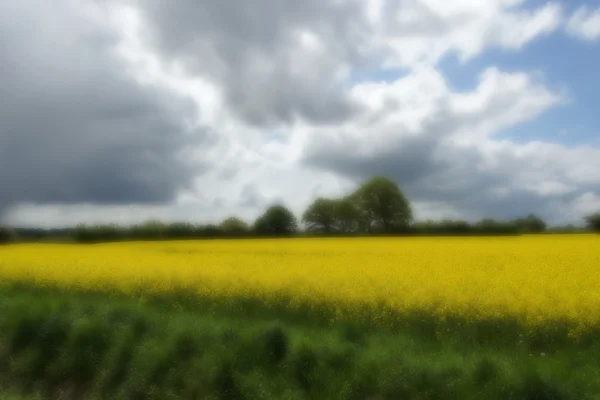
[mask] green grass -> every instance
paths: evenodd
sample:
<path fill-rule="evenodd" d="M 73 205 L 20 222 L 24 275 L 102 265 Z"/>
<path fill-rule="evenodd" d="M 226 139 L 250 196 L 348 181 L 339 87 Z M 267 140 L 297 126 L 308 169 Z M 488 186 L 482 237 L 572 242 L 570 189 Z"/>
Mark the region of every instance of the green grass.
<path fill-rule="evenodd" d="M 115 294 L 68 291 L 19 285 L 0 289 L 0 393 L 13 393 L 8 399 L 29 399 L 18 395 L 39 395 L 31 398 L 152 399 L 526 399 L 591 399 L 600 396 L 600 377 L 597 371 L 600 349 L 591 333 L 583 342 L 569 342 L 561 325 L 528 334 L 512 321 L 483 321 L 473 324 L 457 321 L 436 322 L 426 315 L 406 317 L 394 325 L 379 325 L 351 319 L 332 321 L 325 307 L 304 308 L 268 307 L 254 299 L 240 299 L 224 302 L 187 296 L 184 292 L 162 297 L 143 296 L 129 297 Z"/>
<path fill-rule="evenodd" d="M 25 395 L 12 391 L 6 390 L 8 391 L 0 392 L 0 400 L 41 400 L 44 398 L 38 395 Z"/>

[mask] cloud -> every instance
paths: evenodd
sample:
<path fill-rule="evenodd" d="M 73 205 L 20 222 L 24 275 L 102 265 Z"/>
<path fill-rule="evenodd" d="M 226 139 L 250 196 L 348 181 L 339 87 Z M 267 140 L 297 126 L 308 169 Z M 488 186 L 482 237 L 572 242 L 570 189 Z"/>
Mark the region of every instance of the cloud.
<path fill-rule="evenodd" d="M 439 72 L 432 69 L 424 69 L 391 83 L 361 84 L 354 88 L 353 95 L 364 100 L 371 113 L 362 119 L 336 128 L 316 128 L 307 130 L 302 140 L 301 162 L 309 166 L 338 173 L 354 179 L 357 183 L 374 175 L 386 175 L 394 178 L 414 201 L 425 203 L 445 203 L 455 216 L 457 211 L 470 218 L 519 216 L 535 211 L 555 221 L 567 218 L 555 205 L 573 203 L 584 191 L 600 191 L 600 149 L 590 147 L 568 148 L 551 143 L 535 142 L 520 144 L 496 138 L 502 130 L 531 119 L 560 104 L 561 98 L 524 73 L 507 73 L 491 68 L 483 72 L 476 89 L 469 93 L 452 92 Z"/>
<path fill-rule="evenodd" d="M 423 64 L 435 64 L 447 54 L 456 54 L 462 62 L 466 62 L 491 47 L 518 50 L 531 41 L 554 31 L 560 27 L 562 20 L 562 7 L 554 2 L 549 2 L 539 8 L 527 9 L 519 7 L 526 2 L 522 0 L 494 0 L 480 1 L 458 0 L 453 1 L 441 0 L 416 0 L 408 1 L 391 0 L 387 1 L 372 1 L 371 17 L 376 35 L 375 42 L 385 56 L 386 66 L 412 67 Z"/>
<path fill-rule="evenodd" d="M 190 100 L 158 87 L 144 86 L 133 79 L 113 51 L 119 40 L 118 35 L 105 20 L 105 8 L 88 1 L 64 1 L 51 4 L 34 0 L 3 2 L 0 6 L 0 34 L 4 41 L 0 47 L 1 71 L 0 90 L 3 94 L 0 101 L 0 214 L 10 206 L 20 202 L 42 203 L 93 203 L 97 204 L 168 203 L 180 189 L 188 187 L 193 177 L 207 166 L 186 161 L 186 149 L 190 144 L 209 145 L 212 139 L 207 131 L 188 125 L 195 115 L 195 106 Z"/>
<path fill-rule="evenodd" d="M 575 11 L 569 19 L 566 28 L 567 32 L 571 35 L 586 41 L 595 41 L 600 39 L 600 8 L 592 10 L 586 6 L 582 6 Z"/>
<path fill-rule="evenodd" d="M 489 47 L 519 49 L 532 40 L 556 29 L 560 25 L 561 9 L 555 2 L 533 10 L 524 10 L 518 6 L 522 1 L 493 0 L 484 2 L 430 0 L 426 1 L 370 0 L 309 0 L 300 2 L 292 0 L 254 0 L 232 4 L 218 0 L 178 0 L 167 2 L 148 2 L 130 0 L 138 11 L 145 45 L 165 59 L 183 66 L 188 76 L 209 79 L 220 87 L 227 105 L 236 116 L 255 126 L 272 127 L 296 123 L 299 119 L 316 124 L 333 124 L 345 121 L 363 111 L 357 101 L 343 89 L 353 70 L 363 68 L 378 68 L 383 65 L 410 68 L 423 63 L 435 64 L 446 54 L 455 53 L 465 60 L 474 57 Z"/>
<path fill-rule="evenodd" d="M 191 76 L 201 76 L 217 82 L 233 112 L 249 123 L 260 126 L 275 126 L 282 122 L 290 122 L 300 117 L 317 122 L 333 122 L 344 119 L 356 112 L 356 107 L 336 85 L 344 75 L 347 61 L 358 60 L 362 57 L 355 41 L 359 40 L 365 20 L 357 3 L 345 1 L 329 1 L 313 0 L 303 1 L 257 0 L 249 2 L 228 3 L 218 0 L 178 0 L 170 2 L 134 2 L 143 23 L 147 46 L 165 58 L 179 62 Z"/>
<path fill-rule="evenodd" d="M 571 221 L 595 206 L 600 190 L 599 148 L 566 146 L 545 142 L 512 141 L 503 133 L 562 104 L 565 96 L 550 89 L 528 72 L 505 72 L 493 65 L 481 72 L 476 89 L 463 92 L 453 91 L 438 64 L 448 56 L 466 63 L 494 48 L 517 52 L 557 30 L 564 22 L 563 8 L 555 1 L 533 6 L 525 0 L 306 0 L 255 0 L 235 3 L 218 0 L 143 1 L 139 0 L 64 0 L 51 6 L 39 0 L 0 4 L 0 33 L 5 40 L 0 47 L 0 90 L 11 95 L 0 98 L 0 210 L 11 223 L 48 224 L 103 220 L 126 223 L 152 217 L 212 222 L 233 214 L 252 220 L 269 204 L 283 201 L 299 215 L 314 196 L 341 196 L 375 173 L 396 178 L 414 202 L 418 218 L 512 216 L 536 211 L 555 221 Z M 590 33 L 591 11 L 574 13 L 569 26 L 578 18 Z M 376 82 L 383 67 L 402 77 L 390 82 Z M 352 80 L 366 70 L 373 81 Z"/>
<path fill-rule="evenodd" d="M 251 184 L 246 184 L 242 189 L 239 196 L 238 206 L 246 208 L 257 208 L 266 206 L 268 203 L 268 198 L 261 193 L 255 185 Z"/>

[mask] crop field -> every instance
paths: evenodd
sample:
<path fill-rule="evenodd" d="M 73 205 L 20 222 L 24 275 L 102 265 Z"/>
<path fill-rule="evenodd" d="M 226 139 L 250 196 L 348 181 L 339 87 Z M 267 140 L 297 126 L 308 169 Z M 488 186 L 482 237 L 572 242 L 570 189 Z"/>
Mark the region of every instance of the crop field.
<path fill-rule="evenodd" d="M 593 399 L 600 391 L 598 335 L 600 331 L 600 237 L 596 235 L 537 235 L 506 237 L 313 238 L 131 242 L 95 244 L 16 244 L 0 247 L 0 361 L 0 399 L 6 392 L 43 399 L 60 398 L 129 399 L 133 398 L 212 399 L 433 399 L 437 398 L 494 399 Z"/>
<path fill-rule="evenodd" d="M 266 303 L 278 301 L 285 297 L 291 304 L 316 302 L 329 305 L 340 314 L 359 314 L 359 310 L 394 310 L 401 313 L 417 310 L 430 312 L 440 316 L 457 316 L 469 319 L 514 317 L 529 326 L 561 319 L 583 328 L 600 322 L 600 237 L 594 235 L 548 236 L 477 238 L 354 238 L 180 241 L 168 242 L 136 242 L 88 245 L 53 244 L 22 244 L 0 248 L 0 276 L 4 282 L 33 282 L 40 285 L 99 290 L 167 292 L 182 289 L 220 298 L 247 296 L 260 299 Z"/>

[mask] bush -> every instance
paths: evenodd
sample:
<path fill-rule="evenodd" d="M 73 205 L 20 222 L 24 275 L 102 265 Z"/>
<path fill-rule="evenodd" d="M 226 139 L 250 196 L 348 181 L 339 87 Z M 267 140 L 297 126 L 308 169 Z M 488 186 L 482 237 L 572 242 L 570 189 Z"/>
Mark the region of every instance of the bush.
<path fill-rule="evenodd" d="M 577 234 L 586 233 L 590 231 L 584 227 L 578 227 L 571 224 L 568 225 L 556 226 L 547 229 L 546 233 L 555 234 Z"/>
<path fill-rule="evenodd" d="M 314 389 L 317 382 L 318 375 L 319 357 L 316 351 L 312 349 L 309 345 L 303 344 L 296 352 L 291 364 L 294 376 L 297 382 L 302 389 L 308 392 Z"/>
<path fill-rule="evenodd" d="M 157 240 L 180 239 L 197 238 L 216 237 L 222 235 L 219 227 L 212 225 L 195 225 L 183 222 L 167 224 L 156 220 L 151 220 L 146 222 L 128 227 L 120 226 L 114 224 L 93 226 L 79 225 L 72 231 L 72 235 L 75 241 L 85 243 L 105 242 L 131 240 Z"/>
<path fill-rule="evenodd" d="M 540 218 L 533 214 L 531 214 L 524 218 L 517 219 L 512 223 L 516 224 L 520 232 L 525 233 L 539 233 L 543 232 L 547 230 L 547 226 L 545 222 Z"/>
<path fill-rule="evenodd" d="M 264 336 L 265 349 L 268 357 L 273 363 L 277 364 L 284 360 L 288 352 L 288 338 L 284 330 L 280 326 L 276 326 L 267 330 Z"/>
<path fill-rule="evenodd" d="M 490 219 L 484 219 L 472 225 L 465 221 L 457 220 L 449 220 L 435 221 L 431 220 L 414 223 L 411 227 L 410 233 L 421 235 L 514 235 L 523 232 L 532 232 L 536 229 L 542 229 L 538 225 L 530 229 L 523 226 L 533 220 L 527 220 L 523 223 L 501 221 Z"/>
<path fill-rule="evenodd" d="M 197 233 L 196 237 L 200 237 L 207 238 L 217 237 L 221 235 L 221 231 L 220 231 L 219 227 L 213 224 L 209 224 L 202 226 L 198 226 L 196 230 Z"/>
<path fill-rule="evenodd" d="M 600 232 L 600 213 L 596 213 L 588 216 L 585 218 L 588 228 L 596 232 Z"/>
<path fill-rule="evenodd" d="M 15 241 L 16 237 L 15 231 L 10 228 L 6 227 L 0 227 L 0 244 L 10 243 L 11 242 Z"/>
<path fill-rule="evenodd" d="M 77 241 L 87 243 L 100 242 L 119 241 L 124 239 L 125 235 L 123 229 L 114 224 L 93 226 L 87 226 L 83 224 L 79 224 L 75 229 L 73 233 L 73 238 Z"/>
<path fill-rule="evenodd" d="M 189 223 L 182 222 L 180 223 L 173 223 L 164 227 L 164 236 L 168 238 L 180 239 L 187 238 L 192 238 L 195 236 L 195 232 L 196 228 L 193 224 Z"/>
<path fill-rule="evenodd" d="M 481 234 L 492 235 L 497 235 L 518 234 L 520 231 L 518 226 L 516 223 L 512 222 L 499 221 L 491 219 L 484 219 L 474 225 L 474 229 L 475 233 Z"/>
<path fill-rule="evenodd" d="M 412 227 L 412 231 L 417 234 L 434 235 L 460 235 L 472 233 L 473 227 L 465 221 L 455 221 L 451 220 L 435 221 L 430 220 L 428 221 L 415 223 Z"/>
<path fill-rule="evenodd" d="M 250 233 L 250 228 L 247 223 L 239 218 L 235 217 L 229 217 L 219 224 L 219 229 L 222 234 L 226 236 L 246 236 Z"/>

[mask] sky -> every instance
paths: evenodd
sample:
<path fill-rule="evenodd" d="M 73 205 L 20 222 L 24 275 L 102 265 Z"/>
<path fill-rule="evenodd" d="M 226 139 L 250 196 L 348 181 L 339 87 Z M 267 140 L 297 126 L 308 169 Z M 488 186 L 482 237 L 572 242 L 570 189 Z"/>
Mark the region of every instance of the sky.
<path fill-rule="evenodd" d="M 588 0 L 551 1 L 531 0 L 154 0 L 25 0 L 0 3 L 0 222 L 16 226 L 61 227 L 84 223 L 135 223 L 150 219 L 214 223 L 233 215 L 251 221 L 272 204 L 285 204 L 298 215 L 318 196 L 343 197 L 371 176 L 384 175 L 394 180 L 412 202 L 416 219 L 448 219 L 513 218 L 535 213 L 553 224 L 581 224 L 584 216 L 600 209 L 600 2 Z"/>

